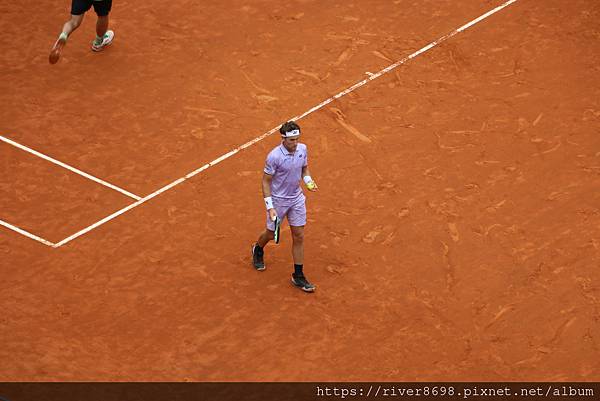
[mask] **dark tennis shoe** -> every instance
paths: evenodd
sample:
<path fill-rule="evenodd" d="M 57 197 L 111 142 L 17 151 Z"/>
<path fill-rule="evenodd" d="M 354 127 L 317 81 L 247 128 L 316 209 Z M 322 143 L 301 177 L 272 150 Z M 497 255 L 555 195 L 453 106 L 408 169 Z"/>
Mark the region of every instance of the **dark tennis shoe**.
<path fill-rule="evenodd" d="M 265 270 L 264 257 L 264 250 L 259 247 L 257 243 L 253 244 L 252 249 L 253 265 L 256 270 L 261 271 Z"/>
<path fill-rule="evenodd" d="M 291 281 L 293 285 L 297 287 L 306 292 L 312 293 L 316 290 L 316 286 L 312 284 L 308 281 L 304 275 L 296 276 L 293 272 L 292 275 Z"/>

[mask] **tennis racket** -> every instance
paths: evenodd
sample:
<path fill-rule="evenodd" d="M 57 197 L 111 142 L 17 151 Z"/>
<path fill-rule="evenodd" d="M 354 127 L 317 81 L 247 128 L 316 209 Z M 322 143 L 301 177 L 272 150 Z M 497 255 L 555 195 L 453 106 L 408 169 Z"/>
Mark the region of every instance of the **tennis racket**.
<path fill-rule="evenodd" d="M 276 244 L 278 244 L 280 240 L 280 235 L 281 219 L 278 217 L 276 217 L 274 222 L 275 226 L 274 233 L 274 240 Z"/>

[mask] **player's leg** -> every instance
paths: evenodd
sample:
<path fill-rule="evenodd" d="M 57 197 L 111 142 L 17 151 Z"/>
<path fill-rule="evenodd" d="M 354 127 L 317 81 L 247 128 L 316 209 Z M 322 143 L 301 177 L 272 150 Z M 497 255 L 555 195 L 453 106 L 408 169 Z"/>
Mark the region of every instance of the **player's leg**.
<path fill-rule="evenodd" d="M 257 243 L 261 248 L 264 248 L 268 243 L 269 242 L 274 239 L 274 231 L 267 229 L 259 236 Z"/>
<path fill-rule="evenodd" d="M 293 285 L 301 289 L 306 292 L 315 292 L 316 286 L 310 283 L 304 274 L 303 270 L 304 260 L 304 226 L 290 226 L 293 242 L 292 247 L 292 251 L 294 263 L 294 272 L 291 280 Z"/>
<path fill-rule="evenodd" d="M 260 235 L 256 243 L 252 245 L 253 265 L 256 270 L 263 271 L 266 267 L 264 261 L 264 248 L 270 241 L 274 239 L 275 224 L 267 211 L 266 214 L 266 229 Z M 284 219 L 287 212 L 288 212 L 289 206 L 283 206 L 274 204 L 278 216 L 282 219 Z"/>
<path fill-rule="evenodd" d="M 114 36 L 114 32 L 108 29 L 109 25 L 109 16 L 112 5 L 112 0 L 94 1 L 94 9 L 98 17 L 96 24 L 96 37 L 92 43 L 92 50 L 96 51 L 100 51 L 112 43 Z"/>
<path fill-rule="evenodd" d="M 62 51 L 66 44 L 68 38 L 70 34 L 80 26 L 83 20 L 86 11 L 79 11 L 83 9 L 81 2 L 73 1 L 71 18 L 64 25 L 62 31 L 54 45 L 51 51 L 49 58 L 50 63 L 52 64 L 56 63 L 59 59 Z M 81 14 L 72 14 L 75 12 Z"/>
<path fill-rule="evenodd" d="M 80 26 L 84 18 L 85 13 L 81 13 L 83 14 L 77 15 L 72 14 L 70 20 L 65 23 L 63 27 L 61 35 L 63 34 L 67 37 Z"/>
<path fill-rule="evenodd" d="M 304 236 L 306 221 L 306 208 L 304 198 L 303 198 L 291 207 L 288 213 L 288 218 L 292 236 L 292 253 L 294 264 L 294 272 L 291 281 L 297 287 L 307 292 L 315 292 L 316 286 L 310 283 L 304 274 L 303 270 L 304 264 Z"/>
<path fill-rule="evenodd" d="M 304 226 L 290 226 L 292 237 L 292 251 L 293 261 L 295 266 L 303 266 L 304 260 Z M 296 269 L 296 273 L 302 274 L 302 270 Z"/>
<path fill-rule="evenodd" d="M 60 37 L 64 37 L 65 41 L 70 34 L 80 26 L 83 20 L 85 13 L 92 7 L 93 0 L 72 0 L 71 7 L 71 15 L 70 20 L 65 23 L 62 30 Z"/>
<path fill-rule="evenodd" d="M 268 243 L 270 241 L 274 239 L 274 232 L 268 229 L 267 229 L 260 234 L 257 242 L 252 245 L 252 249 L 253 265 L 256 270 L 260 271 L 265 270 L 266 267 L 264 261 L 264 248 Z"/>
<path fill-rule="evenodd" d="M 98 16 L 96 26 L 96 33 L 97 37 L 101 38 L 105 35 L 108 30 L 109 22 L 109 15 L 104 15 L 106 16 Z"/>

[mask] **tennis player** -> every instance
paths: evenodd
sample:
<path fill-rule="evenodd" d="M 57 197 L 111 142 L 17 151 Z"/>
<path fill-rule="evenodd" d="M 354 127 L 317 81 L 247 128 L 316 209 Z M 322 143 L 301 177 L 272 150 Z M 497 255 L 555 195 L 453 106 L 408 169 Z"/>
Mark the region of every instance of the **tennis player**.
<path fill-rule="evenodd" d="M 51 64 L 55 64 L 59 59 L 62 51 L 66 44 L 68 38 L 71 33 L 78 28 L 83 20 L 85 13 L 93 6 L 94 10 L 97 15 L 96 30 L 96 37 L 92 42 L 91 49 L 96 52 L 101 51 L 112 43 L 114 36 L 114 31 L 108 30 L 109 22 L 109 15 L 112 4 L 112 0 L 72 0 L 71 11 L 71 19 L 64 24 L 62 31 L 54 45 L 49 56 L 49 60 Z"/>
<path fill-rule="evenodd" d="M 292 253 L 294 265 L 294 272 L 291 279 L 292 284 L 306 292 L 315 292 L 316 286 L 310 283 L 303 273 L 304 251 L 304 227 L 306 223 L 306 214 L 305 197 L 300 187 L 300 181 L 303 180 L 307 188 L 311 191 L 317 191 L 317 186 L 311 177 L 308 167 L 307 146 L 299 142 L 301 132 L 299 126 L 294 122 L 286 122 L 279 129 L 283 142 L 271 151 L 267 157 L 262 180 L 262 191 L 267 212 L 266 229 L 259 237 L 257 242 L 252 247 L 253 265 L 255 269 L 261 271 L 265 269 L 264 256 L 264 248 L 269 241 L 274 239 L 275 223 L 276 216 L 283 221 L 287 216 L 292 236 Z"/>

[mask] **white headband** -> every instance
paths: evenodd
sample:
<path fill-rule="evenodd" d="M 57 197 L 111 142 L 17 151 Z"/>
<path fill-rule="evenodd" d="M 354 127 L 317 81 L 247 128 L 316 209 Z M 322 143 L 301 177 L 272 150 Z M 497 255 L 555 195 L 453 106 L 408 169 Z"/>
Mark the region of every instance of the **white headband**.
<path fill-rule="evenodd" d="M 287 138 L 290 137 L 295 137 L 300 135 L 300 130 L 297 129 L 283 133 L 282 136 Z"/>

